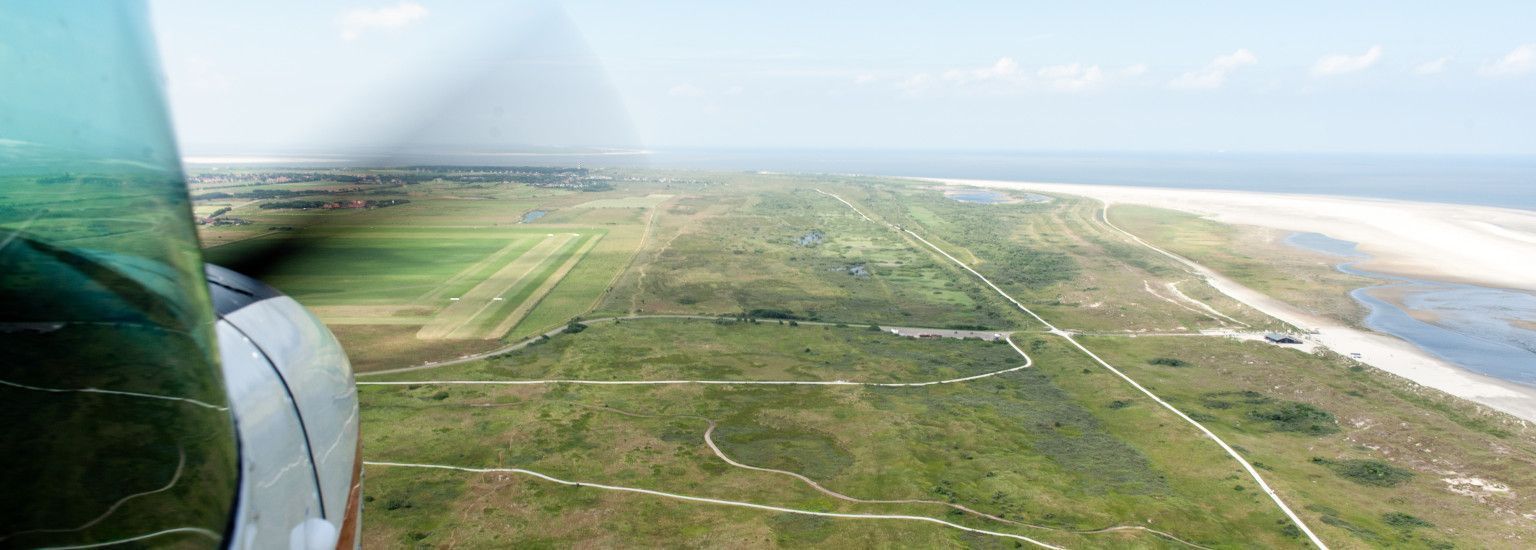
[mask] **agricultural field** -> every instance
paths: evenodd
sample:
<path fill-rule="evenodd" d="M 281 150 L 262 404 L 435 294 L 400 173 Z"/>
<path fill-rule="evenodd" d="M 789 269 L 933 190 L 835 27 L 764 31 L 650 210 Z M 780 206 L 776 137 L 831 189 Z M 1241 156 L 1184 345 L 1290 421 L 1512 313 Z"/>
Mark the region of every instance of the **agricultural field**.
<path fill-rule="evenodd" d="M 219 217 L 249 222 L 241 225 L 200 225 L 209 261 L 255 274 L 311 308 L 341 338 L 359 371 L 436 361 L 488 350 L 552 329 L 591 309 L 633 255 L 644 236 L 645 216 L 582 215 L 607 209 L 574 208 L 575 204 L 596 200 L 629 201 L 629 195 L 536 188 L 510 183 L 488 185 L 477 178 L 473 184 L 433 179 L 410 185 L 383 186 L 382 192 L 398 193 L 404 203 L 383 208 L 292 209 L 263 207 L 291 199 L 216 198 L 199 201 L 194 210 L 205 217 L 228 207 Z M 350 194 L 301 194 L 302 199 L 340 204 L 377 195 L 351 182 Z M 236 186 L 220 181 L 218 189 L 242 192 L 296 183 Z M 526 213 L 536 209 L 553 214 L 523 224 Z"/>
<path fill-rule="evenodd" d="M 262 209 L 274 199 L 218 198 L 195 203 L 199 215 L 250 219 L 250 224 L 201 226 L 210 257 L 252 270 L 312 308 L 341 338 L 358 366 L 367 476 L 364 545 L 381 547 L 818 546 L 1306 547 L 1309 539 L 1254 479 L 1260 475 L 1306 526 L 1332 547 L 1510 547 L 1536 536 L 1536 440 L 1524 424 L 1331 354 L 1254 342 L 1255 335 L 1286 326 L 1211 289 L 1200 277 L 1107 227 L 1103 217 L 1275 295 L 1345 319 L 1355 315 L 1334 292 L 1352 284 L 1310 254 L 1283 248 L 1276 238 L 1159 210 L 1114 206 L 1069 196 L 1021 197 L 990 204 L 961 202 L 966 193 L 925 182 L 874 178 L 616 169 L 598 173 L 543 169 L 525 173 L 377 171 L 378 187 L 302 198 L 327 201 L 402 200 L 382 208 Z M 1007 341 L 898 337 L 888 327 L 1007 333 Z M 1019 310 L 1000 291 L 1041 315 L 1042 322 Z"/>

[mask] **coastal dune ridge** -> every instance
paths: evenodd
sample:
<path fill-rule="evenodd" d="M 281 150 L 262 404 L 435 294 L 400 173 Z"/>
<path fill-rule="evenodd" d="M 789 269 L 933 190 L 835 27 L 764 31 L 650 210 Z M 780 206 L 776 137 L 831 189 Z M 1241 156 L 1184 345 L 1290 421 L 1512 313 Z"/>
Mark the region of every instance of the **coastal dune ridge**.
<path fill-rule="evenodd" d="M 1536 292 L 1536 211 L 1492 207 L 1347 197 L 1257 192 L 939 178 L 910 178 L 952 185 L 1073 195 L 1099 200 L 1107 204 L 1134 204 L 1192 213 L 1221 223 L 1257 226 L 1294 232 L 1313 232 L 1356 243 L 1357 249 L 1371 258 L 1356 264 L 1360 269 L 1397 276 Z M 1530 421 L 1536 421 L 1536 388 L 1468 371 L 1396 337 L 1353 327 L 1306 311 L 1247 287 L 1195 262 L 1158 249 L 1191 267 L 1219 291 L 1255 309 L 1312 334 L 1309 338 L 1339 354 L 1361 353 L 1359 361 L 1421 384 Z"/>
<path fill-rule="evenodd" d="M 1258 226 L 1297 232 L 1314 232 L 1357 243 L 1359 251 L 1372 257 L 1355 265 L 1366 271 L 1424 279 L 1536 292 L 1536 211 L 1496 207 L 1333 196 L 1221 190 L 1205 190 L 1076 184 L 921 178 L 948 184 L 1018 190 L 1044 191 L 1084 196 L 1110 203 L 1136 204 L 1194 213 L 1223 223 Z"/>

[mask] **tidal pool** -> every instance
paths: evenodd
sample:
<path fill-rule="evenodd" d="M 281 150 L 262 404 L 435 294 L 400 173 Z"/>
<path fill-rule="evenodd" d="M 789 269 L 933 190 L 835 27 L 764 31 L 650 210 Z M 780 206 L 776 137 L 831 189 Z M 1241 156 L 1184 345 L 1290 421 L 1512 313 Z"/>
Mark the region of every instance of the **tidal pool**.
<path fill-rule="evenodd" d="M 1383 284 L 1353 290 L 1350 295 L 1369 309 L 1365 322 L 1370 329 L 1399 337 L 1432 354 L 1467 369 L 1513 382 L 1536 385 L 1536 295 L 1521 291 L 1433 281 L 1375 273 L 1355 268 L 1353 263 L 1370 257 L 1356 250 L 1356 243 L 1335 239 L 1316 233 L 1296 233 L 1284 241 L 1293 246 L 1350 260 L 1335 267 L 1342 272 L 1388 281 Z"/>

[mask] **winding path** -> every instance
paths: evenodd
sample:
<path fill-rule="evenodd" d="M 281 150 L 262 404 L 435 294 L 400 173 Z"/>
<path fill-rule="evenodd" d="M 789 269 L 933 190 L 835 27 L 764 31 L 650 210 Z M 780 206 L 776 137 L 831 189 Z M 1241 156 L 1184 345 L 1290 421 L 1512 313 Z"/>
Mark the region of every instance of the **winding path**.
<path fill-rule="evenodd" d="M 1073 332 L 1061 329 L 1034 312 L 970 266 L 913 231 L 871 218 L 851 203 L 837 195 L 816 189 L 820 193 L 838 200 L 868 222 L 886 225 L 915 239 L 969 273 L 1010 303 L 1045 327 L 1049 333 L 1062 338 L 1095 362 L 1195 428 L 1218 445 L 1241 466 L 1278 507 L 1316 547 L 1326 550 L 1326 546 L 1265 481 L 1253 466 L 1220 437 L 1119 370 L 1076 340 Z M 687 501 L 815 516 L 857 519 L 903 520 L 933 523 L 970 532 L 1014 539 L 1045 548 L 1061 548 L 1026 536 L 968 527 L 931 517 L 895 514 L 859 514 L 814 511 L 687 495 L 637 488 L 571 481 L 520 468 L 474 468 L 448 465 L 366 461 L 368 466 L 449 470 L 476 473 L 516 473 L 563 485 L 642 494 Z M 400 386 L 405 385 L 530 385 L 553 384 L 627 385 L 701 384 L 708 385 L 801 385 L 826 386 L 916 387 L 963 382 L 1005 374 L 1033 366 L 1033 360 L 1005 334 L 1004 340 L 1026 360 L 1021 366 L 959 378 L 920 382 L 890 383 L 845 381 L 679 380 L 579 380 L 573 379 L 488 381 L 480 380 L 449 380 L 357 382 L 358 385 Z M 713 441 L 714 421 L 698 417 L 709 423 L 703 439 L 715 455 L 732 466 L 793 477 L 826 495 L 849 502 L 872 504 L 935 504 L 996 521 L 1025 527 L 1062 530 L 1005 519 L 952 503 L 923 500 L 865 500 L 835 492 L 799 473 L 746 465 L 731 459 Z M 408 372 L 476 361 L 526 347 L 540 338 L 536 337 L 494 350 L 438 363 L 357 374 L 363 376 Z M 1139 526 L 1117 526 L 1094 531 L 1071 531 L 1076 534 L 1086 534 L 1135 530 L 1151 533 L 1193 547 L 1202 547 L 1166 533 Z M 632 315 L 583 321 L 588 323 L 650 318 L 717 319 L 721 317 L 691 315 Z M 564 332 L 566 327 L 559 327 L 542 334 L 547 337 Z M 1127 233 L 1134 240 L 1164 254 L 1169 254 Z M 798 321 L 810 325 L 831 325 L 835 323 Z"/>
<path fill-rule="evenodd" d="M 1288 518 L 1299 528 L 1312 544 L 1321 549 L 1326 550 L 1327 546 L 1263 479 L 1256 469 L 1233 448 L 1210 430 L 1152 392 L 1087 348 L 1074 338 L 1073 333 L 1060 329 L 1021 303 L 984 276 L 971 267 L 913 231 L 888 223 L 883 224 L 913 237 L 971 274 L 1019 309 L 1045 326 L 1049 332 L 1062 338 L 1100 365 L 1122 379 L 1161 406 L 1196 428 L 1219 446 L 1240 465 Z M 818 193 L 830 196 L 851 208 L 864 219 L 873 223 L 884 223 L 875 221 L 852 204 L 837 195 L 816 189 Z M 1137 242 L 1175 259 L 1179 258 L 1159 249 L 1126 232 Z"/>
<path fill-rule="evenodd" d="M 1053 550 L 1065 550 L 1061 547 L 1021 535 L 969 527 L 931 517 L 896 514 L 862 514 L 813 511 L 736 501 L 686 495 L 638 488 L 565 480 L 534 471 L 517 468 L 475 468 L 430 464 L 365 461 L 366 466 L 449 470 L 476 473 L 511 473 L 525 475 L 567 486 L 592 488 L 617 492 L 636 493 L 679 500 L 804 515 L 852 519 L 899 520 L 927 522 L 965 531 L 1018 540 Z"/>
<path fill-rule="evenodd" d="M 373 385 L 382 386 L 459 385 L 537 385 L 560 384 L 613 385 L 773 385 L 842 386 L 890 387 L 918 387 L 965 382 L 1005 374 L 1033 366 L 1033 360 L 1006 335 L 1004 340 L 1025 359 L 1025 363 L 1019 366 L 963 377 L 931 381 L 895 383 L 865 382 L 839 380 L 827 381 L 793 380 L 676 380 L 596 380 L 562 379 L 498 380 L 447 380 L 356 382 L 359 386 Z"/>

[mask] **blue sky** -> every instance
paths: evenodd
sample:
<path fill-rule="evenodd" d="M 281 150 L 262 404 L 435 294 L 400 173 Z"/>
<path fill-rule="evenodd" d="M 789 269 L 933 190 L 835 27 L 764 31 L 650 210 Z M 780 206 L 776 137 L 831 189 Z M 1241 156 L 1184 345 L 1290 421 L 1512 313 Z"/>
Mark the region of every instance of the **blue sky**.
<path fill-rule="evenodd" d="M 179 135 L 186 151 L 231 153 L 420 146 L 508 149 L 522 145 L 643 147 L 957 149 L 1451 153 L 1536 155 L 1536 2 L 1298 2 L 1228 5 L 1200 2 L 648 2 L 591 1 L 502 3 L 419 0 L 239 3 L 155 0 L 152 5 Z"/>

